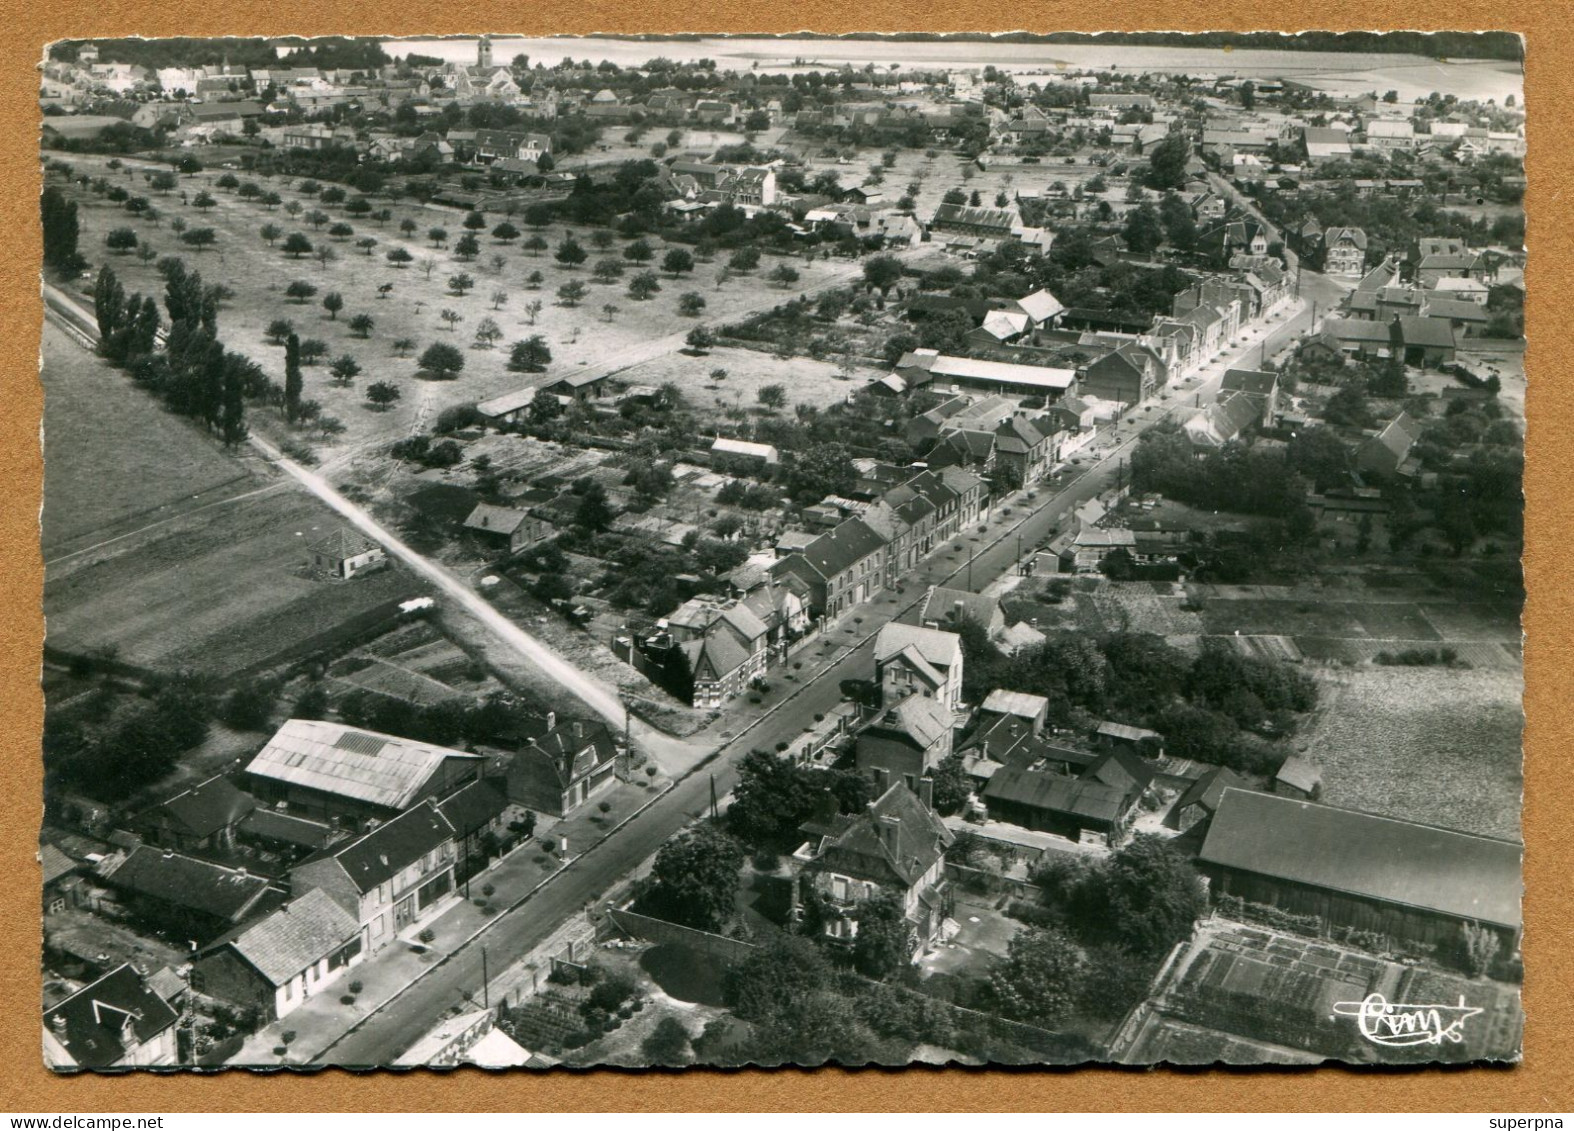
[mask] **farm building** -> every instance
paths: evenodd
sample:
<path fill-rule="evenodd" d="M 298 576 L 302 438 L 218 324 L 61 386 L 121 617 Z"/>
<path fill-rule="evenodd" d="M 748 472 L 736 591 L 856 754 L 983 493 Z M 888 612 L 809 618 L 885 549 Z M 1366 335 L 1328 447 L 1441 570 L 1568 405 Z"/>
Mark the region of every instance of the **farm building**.
<path fill-rule="evenodd" d="M 1116 843 L 1121 837 L 1125 824 L 1148 783 L 1123 772 L 1111 772 L 1107 759 L 1100 759 L 1085 767 L 1078 777 L 1062 772 L 1059 763 L 1043 765 L 1018 763 L 1005 766 L 991 776 L 981 795 L 991 819 L 1080 841 Z"/>
<path fill-rule="evenodd" d="M 123 858 L 104 867 L 101 880 L 138 922 L 184 939 L 206 940 L 278 904 L 281 896 L 266 877 L 149 845 L 139 845 Z"/>
<path fill-rule="evenodd" d="M 234 847 L 236 829 L 256 807 L 255 800 L 222 777 L 215 777 L 186 790 L 138 816 L 134 822 L 136 829 L 149 844 L 185 851 Z"/>
<path fill-rule="evenodd" d="M 357 921 L 321 889 L 313 889 L 263 917 L 209 944 L 196 957 L 192 974 L 193 989 L 244 1008 L 255 1008 L 264 1024 L 283 1017 L 339 980 L 344 971 L 364 957 Z"/>
<path fill-rule="evenodd" d="M 245 769 L 256 797 L 291 812 L 344 821 L 387 820 L 427 797 L 442 797 L 477 776 L 484 759 L 472 754 L 329 722 L 293 719 L 286 722 Z"/>
<path fill-rule="evenodd" d="M 774 445 L 719 437 L 714 440 L 710 450 L 713 455 L 740 457 L 759 460 L 769 465 L 777 464 L 780 460 L 780 453 Z"/>
<path fill-rule="evenodd" d="M 336 579 L 346 580 L 386 562 L 386 555 L 383 549 L 360 534 L 341 527 L 332 534 L 309 546 L 310 562 L 313 568 Z"/>
<path fill-rule="evenodd" d="M 972 388 L 987 392 L 1011 395 L 1056 397 L 1074 387 L 1078 376 L 1074 370 L 1042 366 L 985 361 L 942 354 L 932 349 L 916 349 L 902 356 L 896 363 L 895 372 L 905 380 L 910 388 L 930 383 L 947 381 L 958 388 Z"/>
<path fill-rule="evenodd" d="M 1237 789 L 1225 789 L 1213 818 L 1197 863 L 1212 882 L 1214 892 L 1322 919 L 1325 924 L 1371 931 L 1412 942 L 1449 947 L 1456 945 L 1465 924 L 1477 924 L 1497 934 L 1506 952 L 1517 951 L 1521 928 L 1521 844 L 1357 811 Z"/>
<path fill-rule="evenodd" d="M 1225 767 L 1215 767 L 1198 776 L 1175 802 L 1165 817 L 1164 822 L 1167 827 L 1184 831 L 1212 817 L 1226 788 L 1247 789 L 1247 783 L 1237 774 Z"/>

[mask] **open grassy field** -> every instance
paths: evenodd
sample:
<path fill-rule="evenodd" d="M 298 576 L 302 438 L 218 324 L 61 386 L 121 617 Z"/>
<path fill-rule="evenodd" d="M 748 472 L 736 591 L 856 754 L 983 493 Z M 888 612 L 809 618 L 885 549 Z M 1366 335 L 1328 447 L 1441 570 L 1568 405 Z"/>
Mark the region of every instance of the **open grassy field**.
<path fill-rule="evenodd" d="M 313 498 L 292 490 L 259 495 L 125 541 L 116 553 L 81 562 L 46 581 L 44 600 L 50 645 L 72 653 L 113 645 L 123 661 L 162 671 L 194 669 L 217 678 L 264 661 L 331 631 L 348 620 L 421 593 L 421 585 L 393 567 L 347 582 L 320 581 L 305 573 L 306 545 L 339 529 L 335 516 Z"/>
<path fill-rule="evenodd" d="M 153 198 L 163 215 L 158 225 L 133 219 L 118 206 L 77 187 L 70 190 L 81 202 L 82 248 L 95 261 L 108 256 L 127 291 L 163 292 L 154 262 L 103 252 L 103 239 L 112 228 L 130 226 L 160 255 L 179 254 L 210 283 L 222 283 L 236 293 L 219 314 L 225 345 L 251 356 L 282 383 L 283 350 L 267 341 L 264 330 L 274 319 L 289 319 L 300 336 L 325 341 L 329 358 L 349 353 L 363 369 L 353 387 L 334 384 L 325 363 L 306 368 L 305 394 L 348 428 L 332 445 L 338 450 L 389 439 L 429 424 L 444 407 L 480 400 L 582 369 L 613 372 L 674 351 L 694 323 L 720 324 L 857 275 L 859 264 L 845 260 L 796 262 L 801 281 L 787 289 L 766 281 L 770 259 L 756 273 L 719 280 L 722 257 L 676 279 L 662 273 L 660 292 L 645 302 L 629 297 L 627 283 L 637 266 L 622 259 L 623 239 L 605 251 L 595 248 L 590 230 L 572 230 L 589 257 L 582 267 L 564 267 L 551 254 L 571 229 L 558 223 L 539 231 L 551 247 L 534 255 L 519 242 L 498 243 L 488 233 L 503 216 L 488 215 L 478 258 L 461 262 L 452 247 L 464 233 L 462 212 L 399 201 L 388 224 L 351 219 L 279 178 L 258 182 L 305 210 L 296 217 L 252 203 L 214 186 L 216 171 L 184 177 L 178 193 Z M 424 381 L 413 357 L 397 357 L 393 341 L 409 337 L 419 350 L 436 341 L 457 345 L 465 352 L 466 368 L 454 382 Z M 310 256 L 296 259 L 267 244 L 258 233 L 265 222 L 332 247 L 337 257 L 325 265 Z M 554 357 L 545 375 L 515 374 L 506 370 L 509 344 L 533 334 L 544 336 Z M 177 216 L 190 227 L 212 227 L 218 236 L 214 248 L 199 253 L 183 246 L 170 226 Z M 395 383 L 404 396 L 391 410 L 374 412 L 364 400 L 366 386 L 381 379 Z M 143 192 L 146 186 L 106 167 L 103 158 L 73 158 L 75 168 Z M 336 240 L 307 223 L 304 215 L 317 208 L 354 228 L 354 236 Z M 619 259 L 630 270 L 617 282 L 596 283 L 591 268 L 603 257 Z M 484 318 L 493 318 L 503 333 L 495 348 L 476 347 L 474 332 Z M 707 307 L 698 318 L 679 315 L 678 297 L 689 290 L 702 294 Z M 586 284 L 588 295 L 573 307 L 558 302 L 556 291 L 570 279 Z M 273 412 L 253 412 L 252 426 L 276 435 L 286 428 Z M 284 290 L 297 279 L 318 288 L 306 303 L 289 299 Z M 350 331 L 349 320 L 357 314 L 371 314 L 376 324 L 365 340 Z M 330 291 L 343 295 L 344 309 L 332 319 L 319 302 Z M 180 199 L 206 190 L 217 203 L 203 212 Z M 415 259 L 403 269 L 387 262 L 386 252 L 403 246 Z M 475 284 L 464 296 L 452 293 L 448 280 L 464 272 Z M 435 226 L 448 231 L 447 243 L 436 247 L 425 233 Z M 703 358 L 681 359 L 702 375 L 715 366 Z M 365 235 L 378 240 L 369 255 L 354 246 Z M 452 329 L 440 316 L 450 309 L 463 319 Z M 407 239 L 398 225 L 408 218 L 418 227 Z M 536 289 L 526 283 L 533 271 L 544 277 Z M 665 248 L 656 238 L 655 253 L 654 270 Z M 526 308 L 538 300 L 543 308 L 533 317 Z M 394 287 L 385 297 L 377 293 L 384 283 Z"/>
<path fill-rule="evenodd" d="M 854 367 L 843 372 L 835 363 L 798 356 L 782 359 L 768 353 L 748 349 L 719 347 L 698 358 L 675 353 L 656 358 L 625 371 L 620 378 L 634 384 L 659 385 L 670 381 L 680 388 L 688 402 L 700 411 L 720 416 L 730 410 L 758 410 L 758 389 L 778 383 L 788 391 L 789 404 L 808 404 L 825 409 L 863 387 L 871 377 L 883 375 L 870 368 Z M 720 368 L 727 375 L 718 381 L 710 375 Z"/>
<path fill-rule="evenodd" d="M 84 350 L 52 324 L 45 323 L 42 336 L 42 379 L 45 386 L 44 441 L 46 458 L 42 540 L 46 558 L 56 551 L 72 549 L 260 485 L 245 462 L 226 454 L 218 444 L 187 421 L 169 413 L 124 376 Z"/>
<path fill-rule="evenodd" d="M 1503 837 L 1518 837 L 1521 800 L 1521 680 L 1517 672 L 1369 667 L 1321 672 L 1322 705 L 1299 741 L 1323 767 L 1324 801 L 1404 818 Z"/>

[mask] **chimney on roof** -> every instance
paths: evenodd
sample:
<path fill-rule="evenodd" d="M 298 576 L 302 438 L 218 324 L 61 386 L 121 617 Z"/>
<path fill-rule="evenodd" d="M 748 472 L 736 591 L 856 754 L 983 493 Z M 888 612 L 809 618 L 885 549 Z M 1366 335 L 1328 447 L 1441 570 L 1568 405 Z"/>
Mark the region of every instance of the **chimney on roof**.
<path fill-rule="evenodd" d="M 933 780 L 931 776 L 926 775 L 919 780 L 919 797 L 926 808 L 932 809 L 934 805 L 933 796 Z"/>
<path fill-rule="evenodd" d="M 546 717 L 547 730 L 555 729 L 556 725 L 556 720 L 555 711 L 548 710 Z"/>
<path fill-rule="evenodd" d="M 896 855 L 898 851 L 898 838 L 901 821 L 897 817 L 886 815 L 878 815 L 876 819 L 876 831 L 882 843 L 892 855 Z"/>
<path fill-rule="evenodd" d="M 576 738 L 583 738 L 583 722 L 576 720 L 573 725 L 574 734 Z"/>
<path fill-rule="evenodd" d="M 874 771 L 876 788 L 879 794 L 883 794 L 889 787 L 889 770 L 883 767 L 876 767 Z"/>

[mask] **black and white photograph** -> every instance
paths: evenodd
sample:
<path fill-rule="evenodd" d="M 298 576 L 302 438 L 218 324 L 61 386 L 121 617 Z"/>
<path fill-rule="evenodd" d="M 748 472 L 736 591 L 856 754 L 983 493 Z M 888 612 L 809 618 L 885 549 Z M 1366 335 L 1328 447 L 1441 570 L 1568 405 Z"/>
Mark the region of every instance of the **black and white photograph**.
<path fill-rule="evenodd" d="M 526 36 L 63 39 L 41 48 L 43 577 L 42 1062 L 55 1072 L 752 1066 L 1407 1066 L 1521 1061 L 1522 649 L 1525 390 L 1524 41 L 1510 32 Z"/>

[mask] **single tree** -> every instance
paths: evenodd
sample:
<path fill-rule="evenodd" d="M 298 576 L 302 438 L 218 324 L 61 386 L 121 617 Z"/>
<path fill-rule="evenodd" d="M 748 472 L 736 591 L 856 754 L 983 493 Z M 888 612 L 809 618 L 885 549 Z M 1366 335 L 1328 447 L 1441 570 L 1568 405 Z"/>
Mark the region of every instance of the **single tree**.
<path fill-rule="evenodd" d="M 575 306 L 585 297 L 588 292 L 586 285 L 578 280 L 572 280 L 558 288 L 557 297 L 563 305 L 571 307 Z"/>
<path fill-rule="evenodd" d="M 412 253 L 402 246 L 387 250 L 386 259 L 397 268 L 401 269 L 408 265 L 413 259 Z"/>
<path fill-rule="evenodd" d="M 303 255 L 311 253 L 313 249 L 313 243 L 304 233 L 294 232 L 285 237 L 282 249 L 289 257 L 297 259 Z"/>
<path fill-rule="evenodd" d="M 464 316 L 458 312 L 451 308 L 443 308 L 440 312 L 439 318 L 447 324 L 450 332 L 454 331 L 459 323 L 464 321 Z"/>
<path fill-rule="evenodd" d="M 691 291 L 680 295 L 678 302 L 678 309 L 681 314 L 691 317 L 697 317 L 706 309 L 707 301 L 701 293 Z"/>
<path fill-rule="evenodd" d="M 280 227 L 271 223 L 263 225 L 259 231 L 260 236 L 269 245 L 270 249 L 283 234 Z"/>
<path fill-rule="evenodd" d="M 456 347 L 445 343 L 432 343 L 422 354 L 418 361 L 420 369 L 436 379 L 453 379 L 465 366 L 465 355 Z"/>
<path fill-rule="evenodd" d="M 475 279 L 467 273 L 461 272 L 450 277 L 448 284 L 449 289 L 454 295 L 462 296 L 475 286 Z"/>
<path fill-rule="evenodd" d="M 742 846 L 714 825 L 702 824 L 691 831 L 666 842 L 658 853 L 651 872 L 652 886 L 647 897 L 650 907 L 662 918 L 704 931 L 717 932 L 726 926 L 734 911 L 739 872 L 745 859 Z"/>
<path fill-rule="evenodd" d="M 495 320 L 486 315 L 477 325 L 474 334 L 474 340 L 477 347 L 491 349 L 503 335 L 503 331 Z"/>
<path fill-rule="evenodd" d="M 129 253 L 138 246 L 138 238 L 136 232 L 130 228 L 115 228 L 108 233 L 105 240 L 107 247 L 112 251 L 122 254 Z"/>
<path fill-rule="evenodd" d="M 778 410 L 786 406 L 787 400 L 785 387 L 779 384 L 770 384 L 761 387 L 757 393 L 757 399 L 762 406 L 774 410 Z"/>
<path fill-rule="evenodd" d="M 688 349 L 696 353 L 704 353 L 715 346 L 715 336 L 705 325 L 695 325 L 688 333 L 685 339 Z"/>
<path fill-rule="evenodd" d="M 539 299 L 535 299 L 526 304 L 525 311 L 529 325 L 535 326 L 537 319 L 544 307 L 543 302 Z"/>
<path fill-rule="evenodd" d="M 369 385 L 366 390 L 366 397 L 369 403 L 377 410 L 385 410 L 393 404 L 401 399 L 402 395 L 401 390 L 391 382 L 381 381 Z"/>
<path fill-rule="evenodd" d="M 455 255 L 463 261 L 467 262 L 473 259 L 479 254 L 480 246 L 475 235 L 467 233 L 456 242 L 454 249 Z"/>
<path fill-rule="evenodd" d="M 303 304 L 317 294 L 318 289 L 315 285 L 303 280 L 295 280 L 287 285 L 285 292 L 287 296 L 299 303 Z"/>
<path fill-rule="evenodd" d="M 417 343 L 414 339 L 407 337 L 403 337 L 395 339 L 391 344 L 397 358 L 405 358 L 415 350 Z"/>
<path fill-rule="evenodd" d="M 624 258 L 637 263 L 647 263 L 654 257 L 654 250 L 648 241 L 643 238 L 639 238 L 627 245 L 622 252 Z"/>
<path fill-rule="evenodd" d="M 508 244 L 520 237 L 520 230 L 508 221 L 503 221 L 494 227 L 491 233 L 494 239 L 501 243 Z"/>
<path fill-rule="evenodd" d="M 584 263 L 588 257 L 588 252 L 570 235 L 566 235 L 554 252 L 554 259 L 566 268 L 574 268 Z"/>
<path fill-rule="evenodd" d="M 644 271 L 635 275 L 628 284 L 628 293 L 630 297 L 638 301 L 648 300 L 661 290 L 661 285 L 659 279 L 653 271 Z"/>
<path fill-rule="evenodd" d="M 539 335 L 534 335 L 515 343 L 511 349 L 508 368 L 516 372 L 542 372 L 552 360 L 552 354 L 544 338 Z"/>
<path fill-rule="evenodd" d="M 375 320 L 371 315 L 364 313 L 359 313 L 350 318 L 347 324 L 350 330 L 358 337 L 362 339 L 367 339 L 375 325 Z"/>
<path fill-rule="evenodd" d="M 342 294 L 336 291 L 331 291 L 322 296 L 321 305 L 330 313 L 330 320 L 337 321 L 337 314 L 344 308 L 344 300 Z"/>
<path fill-rule="evenodd" d="M 272 345 L 283 345 L 288 337 L 294 332 L 294 327 L 292 322 L 286 319 L 275 319 L 269 323 L 265 331 L 265 335 Z"/>
<path fill-rule="evenodd" d="M 671 248 L 664 256 L 662 260 L 662 269 L 674 277 L 682 273 L 692 273 L 695 265 L 694 258 L 690 252 L 682 248 Z"/>
<path fill-rule="evenodd" d="M 346 387 L 353 384 L 354 378 L 362 372 L 361 366 L 352 355 L 345 354 L 335 359 L 329 366 L 330 372 L 336 384 L 342 387 Z"/>
<path fill-rule="evenodd" d="M 787 264 L 783 263 L 774 268 L 770 274 L 770 280 L 785 288 L 789 288 L 800 280 L 800 273 L 794 268 Z"/>

